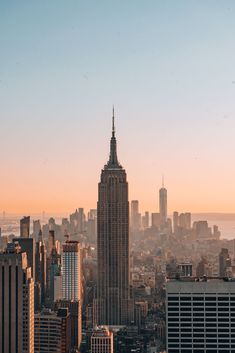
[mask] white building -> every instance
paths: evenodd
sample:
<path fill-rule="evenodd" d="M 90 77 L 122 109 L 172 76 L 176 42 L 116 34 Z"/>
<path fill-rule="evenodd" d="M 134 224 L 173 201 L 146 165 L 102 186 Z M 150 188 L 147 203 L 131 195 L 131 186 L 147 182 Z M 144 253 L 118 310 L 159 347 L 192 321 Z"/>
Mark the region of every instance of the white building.
<path fill-rule="evenodd" d="M 202 352 L 209 353 L 231 353 L 235 352 L 235 281 L 225 281 L 219 278 L 215 279 L 205 278 L 201 280 L 194 278 L 185 280 L 170 280 L 166 285 L 167 333 L 167 352 L 170 353 L 198 353 Z"/>
<path fill-rule="evenodd" d="M 81 264 L 80 245 L 78 241 L 67 241 L 63 244 L 62 267 L 62 283 L 63 299 L 70 300 L 81 300 Z"/>
<path fill-rule="evenodd" d="M 63 245 L 62 250 L 63 250 L 62 257 L 62 297 L 64 302 L 65 300 L 64 306 L 69 308 L 71 315 L 73 318 L 73 329 L 77 331 L 73 336 L 72 341 L 76 341 L 75 344 L 79 348 L 81 342 L 82 336 L 82 315 L 81 311 L 82 305 L 81 282 L 82 281 L 81 272 L 81 254 L 80 243 L 77 241 L 71 241 L 67 240 Z M 59 287 L 59 281 L 58 283 Z"/>

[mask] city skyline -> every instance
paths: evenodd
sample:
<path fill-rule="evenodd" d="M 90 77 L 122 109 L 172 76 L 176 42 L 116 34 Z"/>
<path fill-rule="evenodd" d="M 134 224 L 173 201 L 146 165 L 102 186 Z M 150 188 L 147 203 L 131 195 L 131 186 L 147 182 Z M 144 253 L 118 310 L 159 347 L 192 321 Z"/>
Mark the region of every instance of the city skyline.
<path fill-rule="evenodd" d="M 85 1 L 69 0 L 31 1 L 3 0 L 0 4 L 0 147 L 1 154 L 0 196 L 0 353 L 135 353 L 235 353 L 235 168 L 234 161 L 235 139 L 235 2 L 231 0 L 218 1 L 212 0 L 173 0 Z"/>
<path fill-rule="evenodd" d="M 0 209 L 10 213 L 55 212 L 68 212 L 74 209 L 78 203 L 87 208 L 94 208 L 97 197 L 96 183 L 99 177 L 99 167 L 107 150 L 111 106 L 115 104 L 117 130 L 120 147 L 119 155 L 129 172 L 130 198 L 140 200 L 141 210 L 156 210 L 158 190 L 164 173 L 169 194 L 169 212 L 176 210 L 196 212 L 233 212 L 235 208 L 234 168 L 231 162 L 233 158 L 235 121 L 234 116 L 235 71 L 234 66 L 235 48 L 233 43 L 234 31 L 233 20 L 235 5 L 232 1 L 225 1 L 221 4 L 210 1 L 189 4 L 184 1 L 175 2 L 149 1 L 124 4 L 104 3 L 100 5 L 94 3 L 91 10 L 89 4 L 70 1 L 65 4 L 54 0 L 47 4 L 32 3 L 23 8 L 15 1 L 9 4 L 3 2 L 0 6 L 0 38 L 2 53 L 0 60 L 1 128 L 0 136 L 1 160 L 1 196 Z"/>

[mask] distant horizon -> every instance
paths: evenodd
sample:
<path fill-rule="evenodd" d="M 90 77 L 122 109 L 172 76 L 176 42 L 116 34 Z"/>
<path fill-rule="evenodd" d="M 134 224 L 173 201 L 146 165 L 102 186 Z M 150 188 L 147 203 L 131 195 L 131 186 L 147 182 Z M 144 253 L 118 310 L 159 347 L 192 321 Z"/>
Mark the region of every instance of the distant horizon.
<path fill-rule="evenodd" d="M 235 211 L 234 213 L 228 212 L 191 212 L 187 210 L 185 211 L 180 211 L 176 209 L 176 210 L 168 213 L 168 217 L 172 217 L 174 212 L 184 213 L 187 212 L 191 213 L 192 216 L 201 216 L 199 215 L 214 217 L 212 216 L 217 216 L 234 217 L 234 221 L 235 219 Z M 74 209 L 75 210 L 60 212 L 56 212 L 44 211 L 44 216 L 60 216 L 69 215 L 75 212 L 76 209 L 83 208 L 85 213 L 87 214 L 91 209 L 96 209 L 95 207 L 91 208 L 85 208 L 81 206 Z M 17 216 L 21 217 L 28 216 L 32 217 L 33 216 L 42 216 L 43 212 L 43 211 L 39 212 L 34 212 L 30 213 L 24 212 L 6 212 L 5 210 L 5 217 L 10 216 Z M 139 213 L 144 214 L 145 211 L 147 211 L 151 214 L 152 213 L 157 213 L 160 211 L 156 210 L 151 211 L 149 210 L 145 210 Z M 3 210 L 0 214 L 0 220 L 3 219 Z"/>

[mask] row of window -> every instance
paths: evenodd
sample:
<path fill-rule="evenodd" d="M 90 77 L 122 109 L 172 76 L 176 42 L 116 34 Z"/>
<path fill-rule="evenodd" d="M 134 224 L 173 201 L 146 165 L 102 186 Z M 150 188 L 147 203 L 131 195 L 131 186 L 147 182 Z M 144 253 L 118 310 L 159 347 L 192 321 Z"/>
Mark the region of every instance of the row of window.
<path fill-rule="evenodd" d="M 208 296 L 202 297 L 192 296 L 194 297 L 188 296 L 168 296 L 168 301 L 180 301 L 178 300 L 185 301 L 192 301 L 190 300 L 199 301 L 210 301 L 212 300 L 217 301 L 215 300 L 222 301 L 229 301 L 227 300 L 235 301 L 235 296 Z"/>

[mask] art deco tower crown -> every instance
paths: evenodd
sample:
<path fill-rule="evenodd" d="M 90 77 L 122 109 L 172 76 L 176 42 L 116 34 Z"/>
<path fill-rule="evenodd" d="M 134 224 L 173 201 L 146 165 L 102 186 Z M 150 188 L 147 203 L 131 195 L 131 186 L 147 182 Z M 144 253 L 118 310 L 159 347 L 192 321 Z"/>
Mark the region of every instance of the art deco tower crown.
<path fill-rule="evenodd" d="M 110 156 L 108 161 L 101 173 L 101 179 L 98 188 L 97 221 L 97 249 L 98 271 L 97 295 L 98 313 L 98 324 L 107 325 L 124 325 L 128 323 L 129 319 L 130 294 L 129 277 L 129 213 L 128 190 L 128 184 L 126 178 L 126 173 L 118 161 L 117 154 L 114 119 L 114 110 L 112 120 L 113 124 L 112 129 L 112 135 L 110 145 Z"/>

